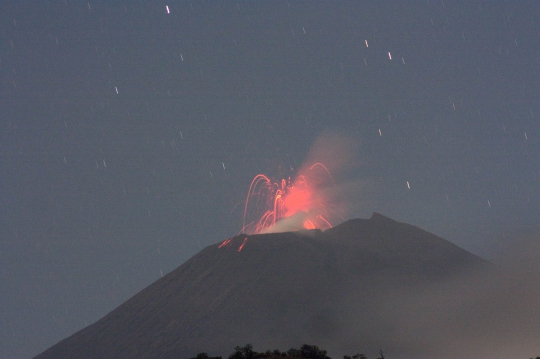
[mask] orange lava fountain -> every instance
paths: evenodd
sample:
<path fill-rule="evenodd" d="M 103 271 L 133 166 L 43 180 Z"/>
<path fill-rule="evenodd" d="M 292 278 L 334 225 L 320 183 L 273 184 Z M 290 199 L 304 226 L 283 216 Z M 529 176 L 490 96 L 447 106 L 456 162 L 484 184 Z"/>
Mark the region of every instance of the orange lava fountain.
<path fill-rule="evenodd" d="M 315 163 L 299 174 L 294 181 L 283 179 L 277 182 L 262 174 L 258 174 L 252 181 L 245 201 L 242 232 L 246 234 L 252 234 L 304 229 L 325 229 L 333 227 L 328 218 L 332 207 L 327 198 L 325 189 L 336 186 L 334 181 L 326 166 L 321 163 Z"/>

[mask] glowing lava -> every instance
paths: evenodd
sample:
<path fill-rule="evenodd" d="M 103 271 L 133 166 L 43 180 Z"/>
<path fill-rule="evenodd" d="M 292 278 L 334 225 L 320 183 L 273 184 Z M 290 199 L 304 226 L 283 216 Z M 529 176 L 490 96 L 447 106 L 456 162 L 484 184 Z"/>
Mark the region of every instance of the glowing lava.
<path fill-rule="evenodd" d="M 308 167 L 305 171 L 301 171 L 294 181 L 283 179 L 277 182 L 262 174 L 257 175 L 252 181 L 245 201 L 242 233 L 248 234 L 287 231 L 302 229 L 326 229 L 332 227 L 329 218 L 333 205 L 329 202 L 327 194 L 329 188 L 336 188 L 333 179 L 326 166 L 321 163 L 316 163 Z"/>
<path fill-rule="evenodd" d="M 228 238 L 230 239 L 227 239 L 221 243 L 218 247 L 219 248 L 221 248 L 227 245 L 231 242 L 232 238 Z"/>
<path fill-rule="evenodd" d="M 240 252 L 241 252 L 246 243 L 248 239 L 249 238 L 245 237 L 242 243 L 239 247 L 237 251 Z"/>

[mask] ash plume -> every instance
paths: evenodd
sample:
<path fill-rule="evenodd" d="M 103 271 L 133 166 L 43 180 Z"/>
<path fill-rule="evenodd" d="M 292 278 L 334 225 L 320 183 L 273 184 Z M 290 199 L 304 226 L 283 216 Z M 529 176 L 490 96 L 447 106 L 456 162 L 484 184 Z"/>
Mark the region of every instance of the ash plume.
<path fill-rule="evenodd" d="M 251 230 L 252 233 L 276 233 L 303 229 L 318 228 L 325 229 L 343 221 L 347 218 L 349 209 L 355 207 L 358 198 L 361 194 L 360 190 L 362 186 L 358 181 L 351 181 L 348 177 L 349 172 L 356 167 L 355 158 L 356 146 L 353 140 L 345 135 L 326 132 L 319 136 L 310 150 L 305 160 L 292 180 L 281 186 L 277 193 L 270 191 L 270 199 L 268 207 L 274 206 L 274 209 L 267 209 L 261 217 L 268 216 L 269 211 L 275 220 L 268 225 L 261 225 L 261 230 Z M 283 205 L 282 213 L 277 213 L 281 209 L 276 207 L 276 202 Z M 268 187 L 280 187 L 275 185 L 268 185 Z M 248 194 L 247 203 L 250 199 L 250 195 Z"/>

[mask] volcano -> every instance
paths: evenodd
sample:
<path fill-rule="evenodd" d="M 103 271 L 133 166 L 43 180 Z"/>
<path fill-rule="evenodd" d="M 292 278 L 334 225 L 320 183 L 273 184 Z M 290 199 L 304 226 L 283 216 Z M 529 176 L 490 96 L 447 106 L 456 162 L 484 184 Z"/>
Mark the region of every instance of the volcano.
<path fill-rule="evenodd" d="M 433 339 L 418 331 L 428 318 L 441 316 L 452 304 L 454 294 L 463 292 L 450 293 L 444 283 L 457 283 L 479 269 L 492 268 L 490 263 L 437 236 L 416 227 L 374 213 L 370 219 L 353 219 L 327 230 L 306 230 L 294 232 L 236 236 L 224 242 L 208 246 L 176 269 L 141 291 L 98 321 L 56 344 L 34 358 L 39 359 L 80 358 L 188 358 L 201 352 L 226 356 L 236 346 L 251 343 L 257 349 L 288 349 L 308 342 L 328 350 L 329 354 L 341 355 L 349 353 L 376 351 L 382 348 L 400 355 L 429 355 L 429 344 Z M 476 308 L 469 308 L 470 312 L 477 313 Z"/>

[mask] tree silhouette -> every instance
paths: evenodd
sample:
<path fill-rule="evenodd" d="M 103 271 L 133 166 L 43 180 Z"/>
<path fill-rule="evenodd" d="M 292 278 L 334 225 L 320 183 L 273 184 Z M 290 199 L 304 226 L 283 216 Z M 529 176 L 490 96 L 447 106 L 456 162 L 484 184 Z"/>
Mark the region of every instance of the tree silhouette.
<path fill-rule="evenodd" d="M 253 350 L 253 346 L 251 344 L 247 344 L 243 347 L 238 346 L 234 348 L 234 352 L 229 355 L 228 359 L 332 359 L 327 356 L 327 351 L 320 349 L 316 346 L 306 344 L 302 345 L 300 349 L 291 348 L 286 352 L 282 352 L 279 350 L 267 350 L 266 352 L 260 353 Z M 190 359 L 222 359 L 221 356 L 212 357 L 208 356 L 206 352 L 202 352 Z M 367 357 L 363 354 L 358 353 L 352 356 L 344 355 L 342 359 L 367 359 Z M 379 357 L 376 359 L 385 359 L 383 351 L 379 349 Z M 531 359 L 540 359 L 540 355 L 536 357 Z"/>
<path fill-rule="evenodd" d="M 253 347 L 251 344 L 247 344 L 243 347 L 238 346 L 234 348 L 235 352 L 231 354 L 228 358 L 231 359 L 254 359 L 256 352 L 253 351 Z"/>
<path fill-rule="evenodd" d="M 222 359 L 222 357 L 221 356 L 213 357 L 208 356 L 207 353 L 203 352 L 198 354 L 197 355 L 197 356 L 190 359 Z"/>
<path fill-rule="evenodd" d="M 305 344 L 300 348 L 301 358 L 312 359 L 330 359 L 327 355 L 327 351 L 325 350 L 319 349 L 317 346 Z"/>
<path fill-rule="evenodd" d="M 344 358 L 345 359 L 367 359 L 367 357 L 363 354 L 358 353 L 352 356 L 353 357 L 345 355 Z"/>

